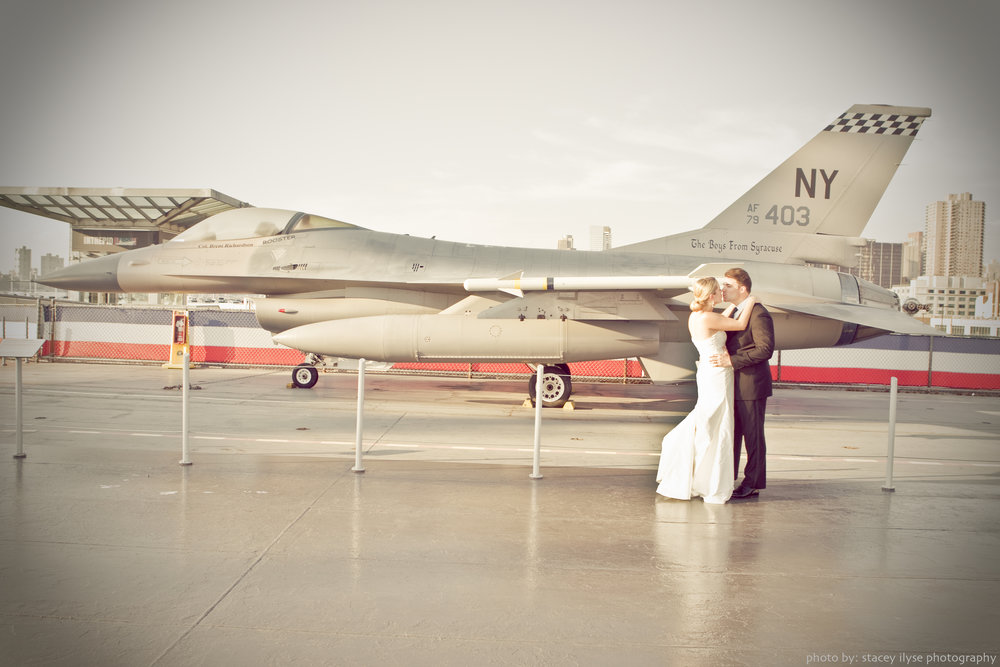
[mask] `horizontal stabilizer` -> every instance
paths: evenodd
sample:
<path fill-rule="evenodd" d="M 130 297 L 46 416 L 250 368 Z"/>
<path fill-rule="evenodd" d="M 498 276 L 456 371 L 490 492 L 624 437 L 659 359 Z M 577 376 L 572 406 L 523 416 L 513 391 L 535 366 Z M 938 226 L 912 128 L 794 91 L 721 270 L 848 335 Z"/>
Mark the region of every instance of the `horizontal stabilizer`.
<path fill-rule="evenodd" d="M 810 303 L 796 303 L 787 305 L 778 303 L 768 304 L 773 307 L 829 319 L 833 319 L 896 333 L 919 335 L 942 335 L 940 331 L 898 311 L 855 304 L 814 302 Z"/>

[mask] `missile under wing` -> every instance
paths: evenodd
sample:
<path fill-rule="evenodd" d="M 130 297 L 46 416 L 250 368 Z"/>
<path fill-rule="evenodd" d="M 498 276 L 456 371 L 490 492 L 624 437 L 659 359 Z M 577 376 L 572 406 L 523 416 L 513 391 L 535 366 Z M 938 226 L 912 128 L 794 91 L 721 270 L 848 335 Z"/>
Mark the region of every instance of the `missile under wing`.
<path fill-rule="evenodd" d="M 773 313 L 776 349 L 838 346 L 887 332 L 934 333 L 902 312 L 894 293 L 852 276 L 809 264 L 855 265 L 863 241 L 859 236 L 930 109 L 857 104 L 838 118 L 703 228 L 602 252 L 568 251 L 475 245 L 378 232 L 317 215 L 275 209 L 241 208 L 214 215 L 164 244 L 77 264 L 45 277 L 42 283 L 70 289 L 115 292 L 240 292 L 265 296 L 256 302 L 258 321 L 280 343 L 309 353 L 313 360 L 341 357 L 386 361 L 512 361 L 546 365 L 544 401 L 558 406 L 570 395 L 568 362 L 637 356 L 653 381 L 673 381 L 693 375 L 695 350 L 687 333 L 688 285 L 700 275 L 720 275 L 731 266 L 741 266 L 753 277 L 753 292 Z M 311 386 L 316 380 L 316 369 L 307 366 L 292 375 L 298 385 Z"/>

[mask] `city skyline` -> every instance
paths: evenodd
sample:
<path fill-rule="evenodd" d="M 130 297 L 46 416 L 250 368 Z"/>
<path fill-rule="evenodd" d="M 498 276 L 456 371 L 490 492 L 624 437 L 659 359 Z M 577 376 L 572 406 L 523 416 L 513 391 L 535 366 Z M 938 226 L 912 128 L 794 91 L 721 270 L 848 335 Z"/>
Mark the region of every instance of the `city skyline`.
<path fill-rule="evenodd" d="M 14 260 L 9 269 L 0 269 L 0 274 L 14 273 L 20 276 L 25 272 L 24 261 L 24 251 L 27 250 L 27 271 L 29 274 L 35 270 L 40 276 L 45 274 L 45 269 L 52 266 L 52 259 L 60 259 L 63 265 L 67 260 L 67 256 L 62 254 L 46 253 L 37 254 L 31 246 L 23 245 L 12 249 Z"/>
<path fill-rule="evenodd" d="M 964 192 L 962 193 L 949 193 L 946 198 L 927 203 L 925 207 L 925 228 L 920 230 L 913 230 L 907 233 L 907 238 L 901 241 L 884 241 L 863 236 L 869 243 L 867 248 L 870 255 L 872 243 L 881 245 L 898 244 L 905 248 L 907 244 L 912 242 L 914 235 L 926 236 L 927 221 L 931 214 L 932 209 L 937 210 L 941 205 L 958 202 L 969 202 L 981 205 L 976 208 L 981 213 L 986 203 L 976 199 L 972 193 Z M 606 225 L 598 226 L 594 225 L 589 228 L 590 245 L 586 250 L 595 250 L 598 236 L 608 242 L 612 238 L 613 228 Z M 69 238 L 67 238 L 65 254 L 48 252 L 43 254 L 36 254 L 35 250 L 28 246 L 32 253 L 32 269 L 39 269 L 39 275 L 44 275 L 41 265 L 41 257 L 46 256 L 57 256 L 68 262 L 71 255 L 69 247 Z M 987 249 L 990 244 L 985 238 L 981 250 L 981 274 L 986 271 L 986 266 L 991 262 L 1000 262 L 1000 253 L 995 257 L 989 257 Z M 20 247 L 13 249 L 9 268 L 5 268 L 0 263 L 0 273 L 4 274 L 19 270 L 17 257 Z M 554 240 L 557 248 L 569 241 L 572 244 L 573 234 L 567 234 L 562 237 Z M 865 262 L 870 260 L 863 251 L 861 255 L 859 264 L 854 273 L 864 269 Z M 38 218 L 54 224 L 62 225 L 69 229 L 69 225 L 65 223 Z M 906 267 L 901 265 L 900 272 L 902 276 L 908 276 Z M 946 275 L 924 272 L 919 272 L 918 275 Z M 39 258 L 36 263 L 35 257 Z"/>

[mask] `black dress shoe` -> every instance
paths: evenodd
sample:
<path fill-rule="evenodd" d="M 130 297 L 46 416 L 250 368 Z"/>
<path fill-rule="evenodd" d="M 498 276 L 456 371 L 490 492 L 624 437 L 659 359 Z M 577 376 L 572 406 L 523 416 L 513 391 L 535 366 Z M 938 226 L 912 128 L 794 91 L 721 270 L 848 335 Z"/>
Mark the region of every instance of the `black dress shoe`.
<path fill-rule="evenodd" d="M 735 489 L 732 496 L 734 498 L 747 498 L 752 496 L 756 496 L 759 494 L 759 490 L 743 485 L 742 485 Z"/>

